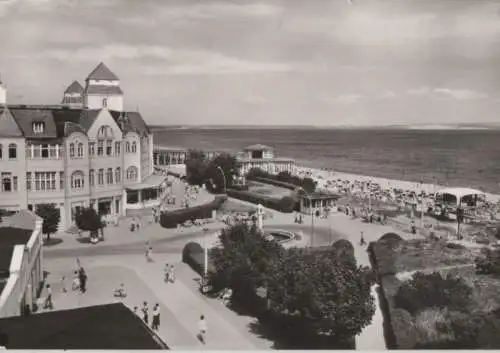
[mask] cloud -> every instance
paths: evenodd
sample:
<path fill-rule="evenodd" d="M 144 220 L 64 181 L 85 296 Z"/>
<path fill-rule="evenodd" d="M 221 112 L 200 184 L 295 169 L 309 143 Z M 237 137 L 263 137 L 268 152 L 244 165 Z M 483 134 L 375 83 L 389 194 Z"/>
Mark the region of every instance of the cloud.
<path fill-rule="evenodd" d="M 485 93 L 468 89 L 460 89 L 440 88 L 436 88 L 432 89 L 428 87 L 422 87 L 415 89 L 410 89 L 408 92 L 409 95 L 416 96 L 431 96 L 436 99 L 449 99 L 466 100 L 481 99 L 486 98 L 489 96 Z"/>
<path fill-rule="evenodd" d="M 110 62 L 115 59 L 130 60 L 154 59 L 160 62 L 150 65 L 138 65 L 142 70 L 141 74 L 150 75 L 189 75 L 240 74 L 261 73 L 266 72 L 273 73 L 299 71 L 306 68 L 299 63 L 266 62 L 258 61 L 251 61 L 226 55 L 213 51 L 176 49 L 164 46 L 134 46 L 117 44 L 100 47 L 85 47 L 73 50 L 59 49 L 43 51 L 35 55 L 20 57 L 28 60 L 35 59 L 47 59 L 76 62 L 96 62 L 101 61 Z"/>
<path fill-rule="evenodd" d="M 221 17 L 233 17 L 237 16 L 260 17 L 276 16 L 282 14 L 282 7 L 274 5 L 262 3 L 245 4 L 229 3 L 223 3 L 211 2 L 213 3 L 190 5 L 183 5 L 179 6 L 165 7 L 158 14 L 165 19 L 183 19 L 187 18 L 196 19 L 203 19 Z"/>
<path fill-rule="evenodd" d="M 377 98 L 382 99 L 391 99 L 396 98 L 396 94 L 392 91 L 387 91 L 383 93 Z"/>
<path fill-rule="evenodd" d="M 261 96 L 255 95 L 250 95 L 244 98 L 244 102 L 250 105 L 261 105 L 267 103 L 268 101 L 267 99 Z"/>
<path fill-rule="evenodd" d="M 362 96 L 358 94 L 342 94 L 332 97 L 323 97 L 322 100 L 328 102 L 336 104 L 352 104 L 358 101 L 362 98 Z"/>

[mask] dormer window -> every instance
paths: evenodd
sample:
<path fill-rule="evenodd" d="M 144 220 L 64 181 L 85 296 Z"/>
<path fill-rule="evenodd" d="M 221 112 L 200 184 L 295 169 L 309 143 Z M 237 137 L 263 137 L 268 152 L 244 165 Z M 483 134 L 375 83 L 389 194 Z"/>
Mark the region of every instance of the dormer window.
<path fill-rule="evenodd" d="M 39 121 L 34 121 L 33 124 L 33 132 L 36 134 L 40 134 L 44 133 L 45 129 L 45 122 Z"/>
<path fill-rule="evenodd" d="M 108 106 L 108 100 L 107 98 L 103 98 L 102 100 L 102 104 L 103 108 L 107 108 Z"/>

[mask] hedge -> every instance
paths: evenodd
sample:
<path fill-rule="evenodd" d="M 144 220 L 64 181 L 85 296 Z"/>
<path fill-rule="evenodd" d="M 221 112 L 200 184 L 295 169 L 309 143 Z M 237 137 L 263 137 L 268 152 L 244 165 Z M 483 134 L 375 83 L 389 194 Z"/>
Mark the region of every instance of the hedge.
<path fill-rule="evenodd" d="M 246 177 L 249 180 L 257 180 L 257 178 L 276 181 L 283 183 L 285 183 L 278 186 L 286 187 L 285 184 L 294 185 L 294 190 L 296 186 L 297 187 L 302 187 L 305 191 L 310 192 L 314 192 L 317 184 L 313 179 L 309 178 L 301 178 L 297 176 L 292 175 L 288 172 L 281 172 L 276 175 L 269 173 L 257 168 L 252 168 L 249 172 Z"/>
<path fill-rule="evenodd" d="M 227 196 L 216 196 L 216 198 L 210 203 L 189 208 L 179 209 L 172 211 L 165 211 L 161 213 L 160 218 L 160 225 L 165 228 L 176 228 L 178 224 L 181 224 L 187 221 L 192 221 L 198 219 L 204 219 L 211 218 L 213 210 L 218 210 L 227 199 Z"/>
<path fill-rule="evenodd" d="M 285 213 L 292 213 L 294 210 L 297 203 L 295 199 L 289 196 L 285 196 L 280 199 L 266 196 L 248 191 L 242 191 L 231 189 L 227 189 L 227 195 L 234 198 L 244 201 L 250 202 L 256 204 L 260 204 L 265 207 L 269 208 Z"/>
<path fill-rule="evenodd" d="M 205 259 L 204 250 L 202 246 L 198 243 L 190 242 L 184 248 L 182 254 L 182 261 L 187 264 L 196 272 L 200 275 L 204 275 L 204 263 Z M 210 250 L 209 252 L 208 271 L 210 272 L 214 271 L 214 267 L 212 262 L 210 260 Z"/>

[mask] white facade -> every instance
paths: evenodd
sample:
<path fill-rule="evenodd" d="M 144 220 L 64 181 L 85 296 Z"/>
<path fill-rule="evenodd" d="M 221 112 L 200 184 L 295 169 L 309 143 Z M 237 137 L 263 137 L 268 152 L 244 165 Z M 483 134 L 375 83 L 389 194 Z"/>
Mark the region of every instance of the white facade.
<path fill-rule="evenodd" d="M 0 80 L 0 106 L 5 105 L 7 101 L 7 92 L 6 88 Z"/>

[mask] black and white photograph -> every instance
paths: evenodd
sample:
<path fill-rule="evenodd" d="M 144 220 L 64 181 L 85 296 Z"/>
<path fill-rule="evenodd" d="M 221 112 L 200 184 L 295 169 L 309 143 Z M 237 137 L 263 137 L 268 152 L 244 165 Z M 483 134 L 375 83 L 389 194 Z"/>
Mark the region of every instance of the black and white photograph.
<path fill-rule="evenodd" d="M 0 349 L 57 350 L 347 350 L 500 349 L 500 0 L 0 0 Z"/>

